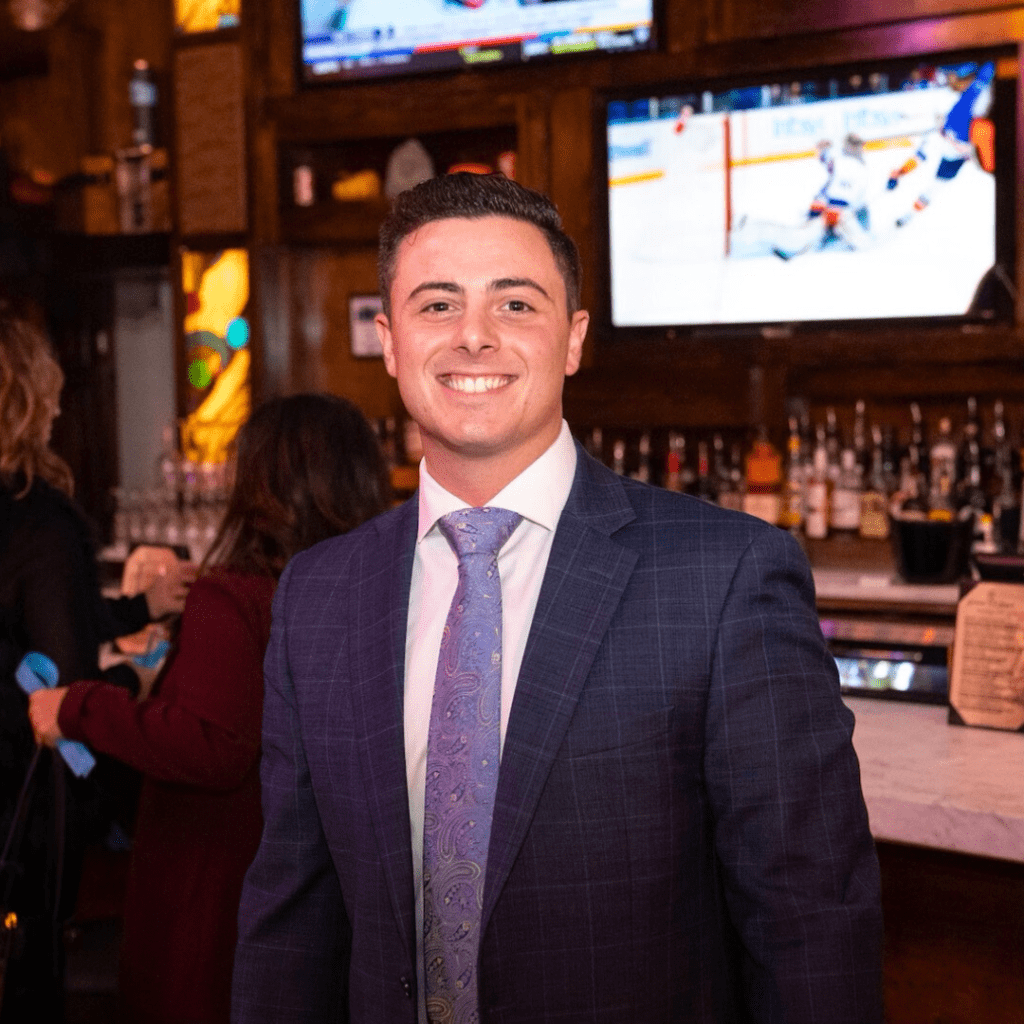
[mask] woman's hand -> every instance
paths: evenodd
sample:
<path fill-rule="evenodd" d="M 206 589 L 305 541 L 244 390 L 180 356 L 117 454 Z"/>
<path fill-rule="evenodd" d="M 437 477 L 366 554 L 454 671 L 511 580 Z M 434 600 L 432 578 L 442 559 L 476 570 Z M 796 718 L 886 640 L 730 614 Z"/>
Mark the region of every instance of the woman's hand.
<path fill-rule="evenodd" d="M 57 688 L 44 688 L 37 690 L 29 695 L 29 716 L 36 741 L 42 745 L 53 747 L 59 739 L 64 738 L 58 724 L 58 713 L 68 690 L 64 686 Z"/>
<path fill-rule="evenodd" d="M 186 561 L 177 561 L 172 566 L 161 565 L 155 579 L 144 592 L 151 620 L 156 621 L 169 615 L 180 614 L 183 609 L 189 588 L 196 577 L 197 568 L 193 563 Z"/>

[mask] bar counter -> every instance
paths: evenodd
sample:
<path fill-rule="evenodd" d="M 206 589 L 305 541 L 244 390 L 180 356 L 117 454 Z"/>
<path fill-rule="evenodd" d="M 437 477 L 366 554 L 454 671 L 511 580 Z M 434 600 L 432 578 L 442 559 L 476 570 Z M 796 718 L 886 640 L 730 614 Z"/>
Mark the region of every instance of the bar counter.
<path fill-rule="evenodd" d="M 1024 734 L 948 725 L 946 708 L 865 697 L 846 697 L 846 702 L 856 716 L 854 743 L 861 765 L 862 783 L 873 835 L 880 840 L 1024 863 Z"/>

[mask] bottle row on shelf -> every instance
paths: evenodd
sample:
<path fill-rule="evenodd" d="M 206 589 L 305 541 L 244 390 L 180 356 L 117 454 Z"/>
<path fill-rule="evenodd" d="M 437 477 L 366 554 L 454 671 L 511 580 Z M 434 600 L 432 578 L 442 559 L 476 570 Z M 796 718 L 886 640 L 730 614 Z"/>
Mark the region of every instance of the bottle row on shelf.
<path fill-rule="evenodd" d="M 835 407 L 826 408 L 823 420 L 814 424 L 804 404 L 788 420 L 789 434 L 782 452 L 760 428 L 752 439 L 719 432 L 688 437 L 682 430 L 617 432 L 594 426 L 581 435 L 589 451 L 619 473 L 749 513 L 815 540 L 837 533 L 885 540 L 893 518 L 945 521 L 975 517 L 975 550 L 1015 552 L 1024 546 L 1021 530 L 1022 450 L 1010 432 L 1003 402 L 993 402 L 990 428 L 984 429 L 976 400 L 967 401 L 966 416 L 955 430 L 951 416 L 941 416 L 930 431 L 918 402 L 910 403 L 910 430 L 903 435 L 892 423 L 869 423 L 865 401 L 855 403 L 851 432 L 843 431 Z"/>

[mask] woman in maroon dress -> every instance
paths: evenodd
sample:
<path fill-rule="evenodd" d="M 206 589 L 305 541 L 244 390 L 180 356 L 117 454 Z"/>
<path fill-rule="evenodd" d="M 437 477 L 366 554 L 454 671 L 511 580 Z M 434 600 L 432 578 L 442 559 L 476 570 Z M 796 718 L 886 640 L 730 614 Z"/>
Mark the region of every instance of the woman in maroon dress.
<path fill-rule="evenodd" d="M 342 399 L 323 395 L 300 395 L 271 401 L 259 408 L 238 434 L 234 492 L 205 568 L 188 595 L 175 652 L 153 693 L 141 702 L 104 682 L 83 681 L 37 696 L 29 709 L 37 739 L 50 745 L 62 736 L 78 739 L 144 773 L 125 908 L 120 980 L 121 1015 L 126 1024 L 227 1024 L 238 903 L 244 874 L 256 850 L 262 827 L 258 768 L 262 706 L 262 661 L 270 630 L 272 598 L 277 579 L 291 555 L 321 540 L 346 531 L 386 508 L 388 489 L 385 465 L 375 437 L 359 411 Z"/>

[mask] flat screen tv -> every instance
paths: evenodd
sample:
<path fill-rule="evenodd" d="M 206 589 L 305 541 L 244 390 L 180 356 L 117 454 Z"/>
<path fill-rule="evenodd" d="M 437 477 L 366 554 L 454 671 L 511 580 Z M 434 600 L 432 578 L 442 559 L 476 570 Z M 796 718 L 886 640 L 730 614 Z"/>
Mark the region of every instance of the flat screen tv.
<path fill-rule="evenodd" d="M 588 52 L 622 52 L 652 49 L 655 45 L 654 0 L 300 0 L 302 77 L 304 82 L 332 82 L 418 73 L 514 64 Z"/>
<path fill-rule="evenodd" d="M 1015 81 L 1000 74 L 1000 54 L 975 52 L 948 57 L 863 65 L 731 84 L 699 83 L 608 95 L 603 106 L 608 178 L 606 195 L 609 319 L 613 334 L 727 327 L 743 333 L 753 328 L 844 323 L 1011 319 L 1013 312 L 1015 213 Z"/>

